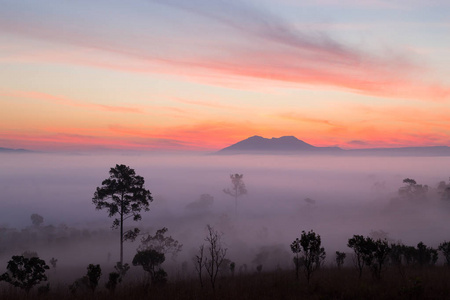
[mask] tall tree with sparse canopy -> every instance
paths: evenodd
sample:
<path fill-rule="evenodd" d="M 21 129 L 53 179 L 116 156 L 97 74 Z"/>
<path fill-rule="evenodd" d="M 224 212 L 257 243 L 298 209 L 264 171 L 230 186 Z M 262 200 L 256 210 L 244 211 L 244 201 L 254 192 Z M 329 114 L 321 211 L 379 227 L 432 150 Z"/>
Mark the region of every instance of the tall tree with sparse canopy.
<path fill-rule="evenodd" d="M 231 189 L 227 188 L 223 190 L 224 192 L 225 193 L 235 198 L 235 210 L 237 214 L 237 201 L 238 197 L 247 194 L 247 190 L 244 183 L 243 178 L 243 174 L 231 174 L 230 177 L 232 183 L 232 187 Z"/>
<path fill-rule="evenodd" d="M 110 177 L 102 182 L 102 186 L 97 188 L 94 194 L 92 201 L 96 206 L 97 210 L 106 208 L 110 217 L 118 215 L 118 217 L 114 219 L 112 229 L 120 228 L 120 262 L 123 266 L 123 240 L 134 240 L 139 232 L 138 228 L 124 232 L 123 225 L 125 220 L 132 218 L 135 222 L 142 219 L 140 212 L 149 210 L 149 203 L 153 201 L 150 191 L 145 189 L 144 185 L 145 181 L 143 177 L 136 175 L 134 169 L 124 165 L 116 165 L 115 168 L 111 168 L 109 172 Z"/>

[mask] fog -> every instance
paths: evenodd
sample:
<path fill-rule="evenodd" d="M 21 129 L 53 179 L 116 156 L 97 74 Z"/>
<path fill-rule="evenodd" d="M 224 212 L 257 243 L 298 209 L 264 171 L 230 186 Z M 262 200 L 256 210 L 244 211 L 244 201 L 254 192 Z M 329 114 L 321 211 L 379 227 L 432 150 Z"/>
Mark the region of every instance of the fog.
<path fill-rule="evenodd" d="M 77 155 L 43 154 L 0 154 L 0 227 L 4 235 L 5 228 L 20 231 L 31 227 L 30 215 L 36 213 L 44 217 L 43 227 L 50 225 L 79 229 L 80 234 L 58 243 L 42 242 L 8 244 L 5 235 L 0 237 L 0 272 L 6 269 L 6 263 L 12 255 L 21 254 L 24 250 L 37 251 L 40 257 L 48 261 L 52 257 L 58 258 L 58 268 L 65 271 L 76 265 L 81 270 L 68 272 L 67 280 L 84 275 L 88 263 L 100 263 L 106 274 L 119 259 L 119 232 L 111 229 L 112 221 L 105 210 L 95 210 L 92 200 L 95 189 L 109 176 L 108 171 L 117 164 L 128 165 L 145 178 L 145 187 L 151 191 L 154 200 L 150 205 L 150 211 L 142 213 L 142 222 L 126 221 L 125 226 L 141 228 L 142 232 L 154 234 L 157 229 L 167 226 L 169 235 L 184 245 L 176 260 L 168 257 L 163 265 L 172 278 L 193 274 L 192 257 L 204 240 L 207 223 L 222 233 L 223 245 L 228 248 L 227 258 L 236 262 L 236 271 L 245 264 L 250 272 L 262 263 L 264 270 L 293 267 L 289 245 L 303 231 L 313 230 L 321 236 L 330 265 L 336 251 L 350 252 L 346 245 L 349 238 L 356 234 L 367 235 L 382 231 L 387 233 L 390 239 L 414 246 L 421 241 L 434 248 L 443 240 L 449 240 L 450 203 L 441 199 L 436 189 L 440 181 L 448 182 L 450 157 L 367 157 L 311 156 L 241 155 L 221 156 L 202 154 L 137 154 L 121 155 L 113 154 Z M 429 185 L 429 190 L 425 199 L 403 199 L 398 192 L 404 178 L 413 178 L 420 184 Z M 234 199 L 222 191 L 231 187 L 230 174 L 242 174 L 248 193 L 238 198 L 237 214 Z M 131 261 L 140 243 L 139 238 L 134 242 L 125 242 L 125 262 Z M 136 277 L 140 276 L 139 267 L 133 267 Z M 181 270 L 183 261 L 189 268 Z M 213 197 L 202 197 L 205 193 Z"/>

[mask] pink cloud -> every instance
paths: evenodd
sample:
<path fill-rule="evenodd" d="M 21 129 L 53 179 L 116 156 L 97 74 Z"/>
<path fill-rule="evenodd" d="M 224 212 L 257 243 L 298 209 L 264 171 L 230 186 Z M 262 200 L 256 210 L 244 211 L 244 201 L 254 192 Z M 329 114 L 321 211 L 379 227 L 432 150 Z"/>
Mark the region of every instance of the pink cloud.
<path fill-rule="evenodd" d="M 74 100 L 66 97 L 61 96 L 57 96 L 45 93 L 30 91 L 32 92 L 24 91 L 10 91 L 8 92 L 0 92 L 0 95 L 11 97 L 22 98 L 29 98 L 42 100 L 62 105 L 92 109 L 111 112 L 126 113 L 143 113 L 141 109 L 129 107 L 118 106 L 114 106 L 99 104 L 90 103 L 81 101 Z"/>
<path fill-rule="evenodd" d="M 390 57 L 375 57 L 371 54 L 348 46 L 323 32 L 313 33 L 299 30 L 295 26 L 268 12 L 235 1 L 223 2 L 196 0 L 190 1 L 168 0 L 166 1 L 153 1 L 177 11 L 189 11 L 189 17 L 198 16 L 206 20 L 197 35 L 182 37 L 175 32 L 163 38 L 154 32 L 138 31 L 131 35 L 116 26 L 99 26 L 95 32 L 88 26 L 96 21 L 90 18 L 83 24 L 62 28 L 57 18 L 43 18 L 39 16 L 25 18 L 19 14 L 0 19 L 0 26 L 4 32 L 77 47 L 94 51 L 97 59 L 72 52 L 71 56 L 55 58 L 44 56 L 50 61 L 55 60 L 129 72 L 142 72 L 171 74 L 192 80 L 222 85 L 235 84 L 240 80 L 240 85 L 253 84 L 255 79 L 259 81 L 259 87 L 269 81 L 274 85 L 287 84 L 293 87 L 307 85 L 311 86 L 335 88 L 356 93 L 383 97 L 417 99 L 429 101 L 449 100 L 450 96 L 450 87 L 440 83 L 428 81 L 413 75 L 415 73 L 425 74 L 425 69 L 405 59 L 404 53 Z M 202 42 L 209 36 L 209 26 L 204 24 L 219 24 L 224 31 L 210 39 L 206 45 Z M 113 54 L 119 60 L 103 58 L 100 53 Z M 74 17 L 67 13 L 67 18 Z M 238 42 L 229 43 L 230 39 Z"/>

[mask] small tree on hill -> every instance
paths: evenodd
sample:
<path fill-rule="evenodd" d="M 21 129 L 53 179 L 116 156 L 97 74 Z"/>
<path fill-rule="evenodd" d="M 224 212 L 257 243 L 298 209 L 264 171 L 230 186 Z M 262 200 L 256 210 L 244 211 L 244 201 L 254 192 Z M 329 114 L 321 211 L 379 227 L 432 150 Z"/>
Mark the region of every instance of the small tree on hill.
<path fill-rule="evenodd" d="M 296 264 L 296 268 L 301 265 L 303 269 L 308 282 L 309 283 L 311 277 L 314 271 L 318 269 L 321 265 L 325 258 L 326 253 L 323 247 L 321 247 L 321 237 L 311 230 L 307 233 L 303 230 L 300 239 L 297 238 L 291 245 L 291 249 L 297 256 Z M 301 253 L 300 257 L 297 255 Z"/>
<path fill-rule="evenodd" d="M 237 198 L 241 196 L 247 194 L 247 190 L 245 186 L 245 184 L 243 180 L 243 174 L 231 174 L 230 177 L 232 185 L 231 189 L 227 188 L 223 190 L 224 192 L 234 198 L 235 198 L 235 211 L 237 214 Z"/>
<path fill-rule="evenodd" d="M 141 210 L 148 211 L 149 204 L 153 199 L 149 190 L 146 190 L 144 186 L 145 181 L 143 177 L 136 175 L 134 170 L 127 166 L 123 165 L 116 165 L 115 168 L 111 168 L 109 172 L 110 177 L 102 182 L 102 186 L 97 188 L 94 194 L 92 201 L 96 206 L 97 210 L 106 208 L 110 217 L 118 215 L 118 218 L 114 219 L 112 229 L 120 228 L 120 263 L 123 264 L 123 240 L 134 240 L 139 232 L 138 228 L 124 232 L 123 225 L 125 220 L 131 218 L 135 221 L 141 220 Z"/>
<path fill-rule="evenodd" d="M 45 270 L 49 269 L 49 265 L 46 265 L 45 261 L 36 257 L 26 258 L 23 256 L 12 256 L 11 260 L 7 263 L 7 269 L 8 271 L 0 276 L 0 281 L 4 281 L 9 283 L 16 287 L 23 289 L 28 294 L 32 287 L 38 284 L 43 281 L 47 281 L 47 277 L 45 274 Z"/>

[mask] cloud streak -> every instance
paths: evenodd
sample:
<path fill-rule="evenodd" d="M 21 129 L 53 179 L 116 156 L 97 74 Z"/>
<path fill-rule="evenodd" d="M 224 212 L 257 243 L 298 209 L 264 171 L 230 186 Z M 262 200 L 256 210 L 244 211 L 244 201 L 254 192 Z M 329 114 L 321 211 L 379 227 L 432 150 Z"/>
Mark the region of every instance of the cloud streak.
<path fill-rule="evenodd" d="M 0 95 L 5 96 L 17 98 L 28 98 L 42 100 L 53 103 L 61 105 L 91 109 L 102 111 L 118 113 L 143 113 L 142 109 L 129 107 L 119 106 L 115 106 L 99 104 L 90 103 L 71 99 L 66 97 L 61 96 L 57 96 L 45 93 L 32 91 L 17 91 L 1 92 L 0 90 Z"/>
<path fill-rule="evenodd" d="M 313 33 L 301 31 L 293 25 L 279 17 L 261 9 L 236 1 L 217 1 L 195 0 L 191 1 L 171 0 L 164 1 L 156 0 L 147 2 L 151 5 L 160 5 L 173 11 L 184 12 L 184 17 L 195 21 L 196 26 L 187 24 L 185 29 L 190 35 L 187 40 L 174 30 L 169 37 L 160 33 L 148 34 L 142 29 L 132 36 L 128 35 L 122 30 L 102 26 L 94 31 L 89 30 L 89 18 L 84 26 L 68 26 L 62 30 L 58 19 L 44 20 L 37 16 L 19 24 L 16 20 L 25 20 L 20 14 L 4 19 L 1 24 L 4 31 L 36 38 L 115 54 L 129 59 L 130 65 L 125 63 L 118 64 L 102 61 L 74 59 L 74 63 L 83 63 L 97 67 L 103 67 L 132 72 L 159 72 L 180 75 L 196 80 L 219 83 L 217 76 L 227 77 L 233 80 L 237 77 L 243 79 L 269 81 L 273 84 L 287 83 L 293 86 L 310 86 L 336 88 L 354 93 L 383 97 L 415 99 L 438 101 L 450 99 L 450 88 L 442 84 L 428 81 L 413 75 L 416 72 L 424 73 L 424 69 L 405 59 L 403 54 L 387 57 L 378 57 L 354 48 L 347 46 L 324 33 Z M 221 31 L 214 34 L 214 38 L 207 24 L 215 24 Z M 155 25 L 148 21 L 148 26 Z"/>

